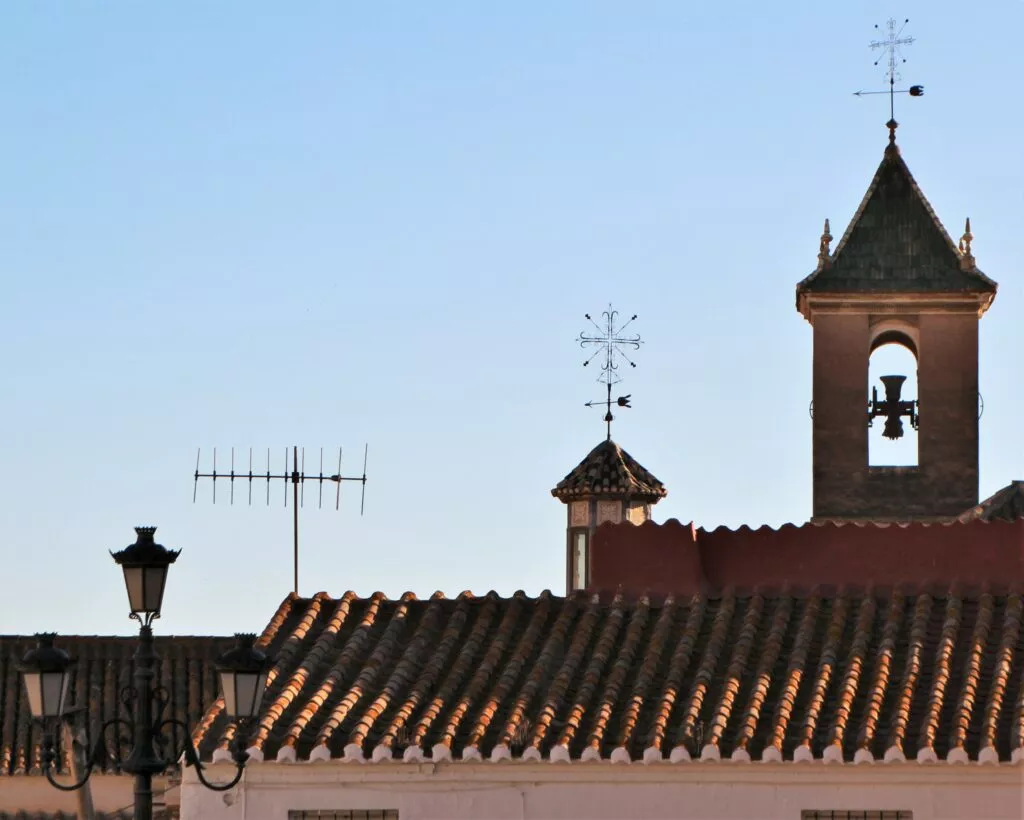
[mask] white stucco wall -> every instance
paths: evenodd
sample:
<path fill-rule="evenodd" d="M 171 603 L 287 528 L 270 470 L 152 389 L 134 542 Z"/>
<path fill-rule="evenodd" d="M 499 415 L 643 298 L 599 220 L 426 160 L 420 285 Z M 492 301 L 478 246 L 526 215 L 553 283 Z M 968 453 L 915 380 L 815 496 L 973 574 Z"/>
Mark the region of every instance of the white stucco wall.
<path fill-rule="evenodd" d="M 500 763 L 400 763 L 366 764 L 331 761 L 318 763 L 251 763 L 238 788 L 226 794 L 211 793 L 197 784 L 193 771 L 187 772 L 181 791 L 181 820 L 284 820 L 293 809 L 399 809 L 401 820 L 469 819 L 520 820 L 539 818 L 593 818 L 597 820 L 676 818 L 733 818 L 745 820 L 800 820 L 801 810 L 896 809 L 912 811 L 914 820 L 1019 820 L 1024 817 L 1024 765 L 877 763 L 864 765 L 815 763 L 750 764 L 718 763 L 626 765 L 603 762 L 562 764 L 518 762 Z M 206 769 L 209 779 L 227 780 L 232 772 L 226 765 Z"/>

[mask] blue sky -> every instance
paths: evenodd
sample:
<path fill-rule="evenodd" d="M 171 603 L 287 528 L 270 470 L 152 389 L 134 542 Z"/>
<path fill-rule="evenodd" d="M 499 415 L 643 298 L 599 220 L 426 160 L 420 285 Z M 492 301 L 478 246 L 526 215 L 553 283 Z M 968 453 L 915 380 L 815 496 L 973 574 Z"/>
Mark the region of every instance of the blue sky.
<path fill-rule="evenodd" d="M 712 526 L 806 521 L 810 513 L 810 328 L 794 309 L 794 285 L 814 267 L 823 219 L 841 236 L 882 156 L 888 112 L 884 97 L 857 99 L 851 91 L 886 87 L 867 45 L 888 16 L 911 17 L 904 81 L 925 84 L 926 97 L 897 100 L 902 153 L 951 235 L 971 216 L 977 264 L 1002 287 L 981 328 L 981 494 L 1024 476 L 1023 389 L 1024 285 L 1019 246 L 1024 197 L 1021 94 L 1023 2 L 994 3 L 973 15 L 954 2 L 795 4 L 645 2 L 278 3 L 5 3 L 0 10 L 0 150 L 5 158 L 0 194 L 4 390 L 0 396 L 5 470 L 0 471 L 0 632 L 129 632 L 122 580 L 105 552 L 131 543 L 133 525 L 158 524 L 158 541 L 184 550 L 172 570 L 160 631 L 179 634 L 261 630 L 291 586 L 291 516 L 277 500 L 269 507 L 191 501 L 196 447 L 280 452 L 290 444 L 349 451 L 371 445 L 365 517 L 359 517 L 357 491 L 343 497 L 342 511 L 303 509 L 301 591 L 416 593 L 563 588 L 564 509 L 548 491 L 603 435 L 600 413 L 580 406 L 600 391 L 572 339 L 609 302 L 633 314 L 646 343 L 624 385 L 635 406 L 621 413 L 614 436 L 670 488 L 656 515 Z"/>

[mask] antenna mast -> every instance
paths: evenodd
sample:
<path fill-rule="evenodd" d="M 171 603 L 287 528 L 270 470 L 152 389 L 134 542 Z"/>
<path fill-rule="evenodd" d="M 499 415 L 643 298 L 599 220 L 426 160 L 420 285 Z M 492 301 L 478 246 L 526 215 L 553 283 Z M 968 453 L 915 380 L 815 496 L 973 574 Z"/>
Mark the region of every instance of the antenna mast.
<path fill-rule="evenodd" d="M 284 494 L 284 507 L 288 506 L 288 484 L 292 484 L 293 508 L 293 590 L 298 596 L 299 539 L 299 508 L 304 505 L 304 486 L 307 481 L 318 482 L 318 508 L 322 508 L 322 498 L 324 481 L 336 484 L 336 511 L 340 506 L 341 483 L 348 480 L 362 483 L 360 515 L 364 514 L 367 471 L 368 445 L 365 445 L 362 476 L 342 476 L 342 450 L 339 446 L 337 473 L 325 474 L 323 470 L 324 450 L 320 447 L 320 467 L 318 473 L 306 473 L 304 465 L 305 458 L 304 449 L 296 446 L 291 447 L 291 467 L 289 471 L 289 448 L 284 448 L 284 470 L 280 473 L 271 473 L 271 449 L 267 448 L 267 465 L 265 473 L 253 471 L 253 449 L 249 447 L 249 464 L 247 472 L 235 470 L 235 448 L 231 447 L 230 472 L 217 473 L 217 449 L 213 448 L 212 472 L 200 472 L 201 450 L 197 450 L 193 498 L 194 504 L 197 497 L 198 481 L 202 478 L 210 478 L 212 485 L 212 501 L 216 504 L 217 480 L 228 480 L 230 484 L 230 505 L 234 500 L 235 479 L 248 482 L 248 505 L 252 506 L 252 482 L 262 480 L 266 482 L 266 505 L 270 505 L 270 488 L 273 481 L 279 480 L 283 482 Z"/>

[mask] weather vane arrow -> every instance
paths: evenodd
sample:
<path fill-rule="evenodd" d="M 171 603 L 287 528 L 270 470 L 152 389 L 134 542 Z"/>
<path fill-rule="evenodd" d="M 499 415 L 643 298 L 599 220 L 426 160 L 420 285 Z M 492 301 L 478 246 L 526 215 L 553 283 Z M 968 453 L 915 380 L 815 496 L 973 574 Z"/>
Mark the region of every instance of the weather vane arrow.
<path fill-rule="evenodd" d="M 860 90 L 852 93 L 856 96 L 883 94 L 895 94 L 906 93 L 912 96 L 924 96 L 924 85 L 914 85 L 907 89 L 896 89 L 891 91 L 887 90 L 877 91 L 864 91 Z"/>

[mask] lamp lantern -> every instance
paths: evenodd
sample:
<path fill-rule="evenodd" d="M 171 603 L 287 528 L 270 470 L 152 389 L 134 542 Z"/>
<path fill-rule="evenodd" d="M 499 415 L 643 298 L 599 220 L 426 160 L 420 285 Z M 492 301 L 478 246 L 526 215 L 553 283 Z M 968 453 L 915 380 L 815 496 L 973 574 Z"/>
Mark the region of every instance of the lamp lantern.
<path fill-rule="evenodd" d="M 26 653 L 20 668 L 25 684 L 31 715 L 37 720 L 63 717 L 66 709 L 66 700 L 70 679 L 70 667 L 72 663 L 67 652 L 53 646 L 56 633 L 41 633 L 36 635 L 38 646 Z"/>
<path fill-rule="evenodd" d="M 135 543 L 116 553 L 111 553 L 113 558 L 122 567 L 132 615 L 145 618 L 147 622 L 159 617 L 169 564 L 173 564 L 181 550 L 170 550 L 154 542 L 155 527 L 135 527 L 137 538 Z"/>
<path fill-rule="evenodd" d="M 235 634 L 236 646 L 221 656 L 218 662 L 218 673 L 226 715 L 232 719 L 250 719 L 258 717 L 261 704 L 266 685 L 268 661 L 266 654 L 254 647 L 256 635 L 247 633 Z"/>

